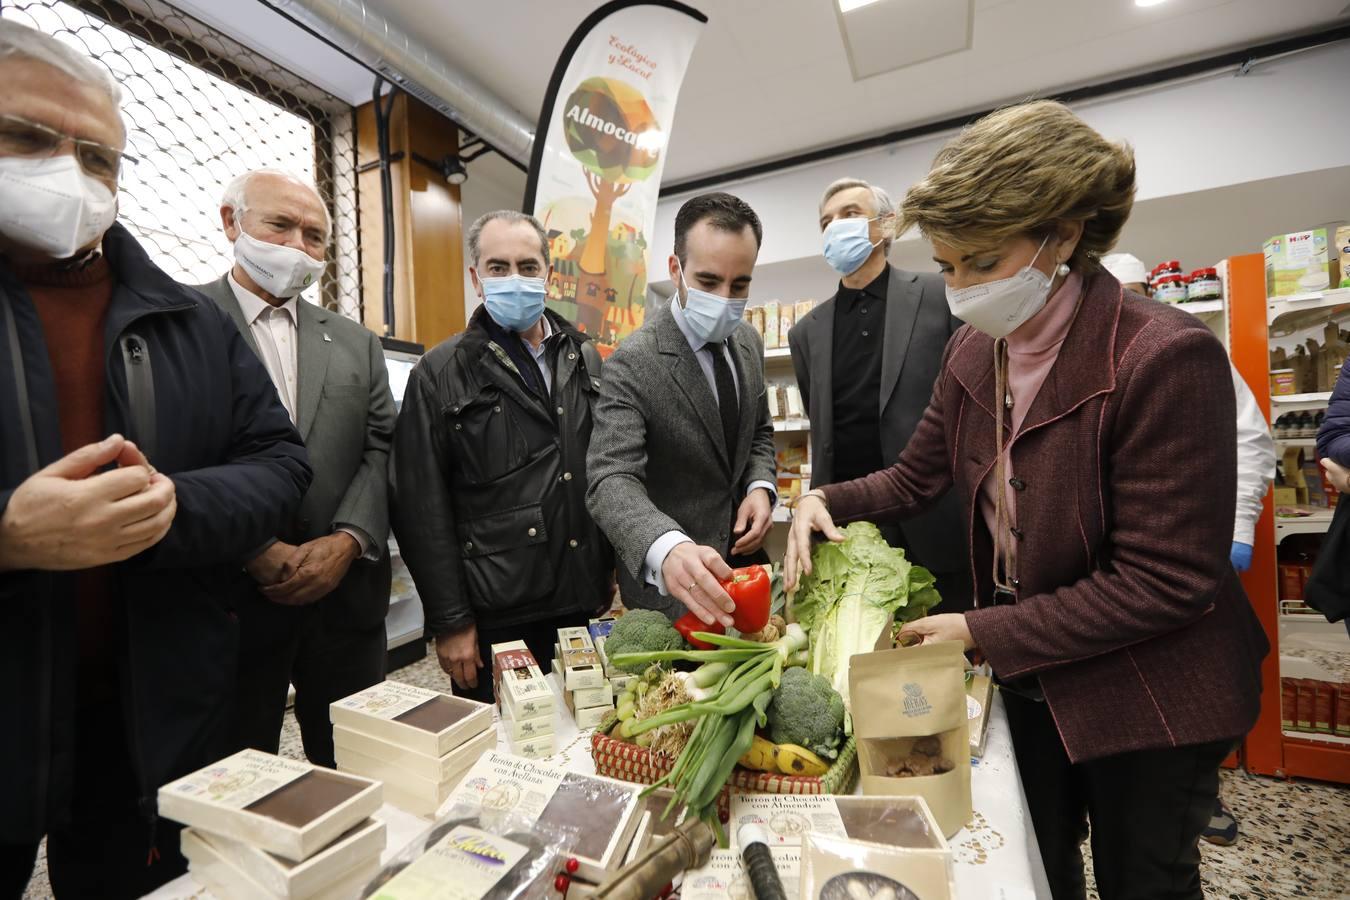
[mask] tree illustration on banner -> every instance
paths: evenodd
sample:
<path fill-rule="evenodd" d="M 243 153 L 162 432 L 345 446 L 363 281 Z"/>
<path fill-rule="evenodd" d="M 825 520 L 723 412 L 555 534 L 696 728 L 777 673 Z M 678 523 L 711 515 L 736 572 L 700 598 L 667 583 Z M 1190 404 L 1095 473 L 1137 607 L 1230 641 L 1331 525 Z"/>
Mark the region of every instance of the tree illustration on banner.
<path fill-rule="evenodd" d="M 580 243 L 576 289 L 578 325 L 605 343 L 611 343 L 640 323 L 640 314 L 635 314 L 634 303 L 642 303 L 646 290 L 645 251 L 646 239 L 638 227 L 615 219 L 614 204 L 629 192 L 633 184 L 649 178 L 656 170 L 664 137 L 645 96 L 636 88 L 621 81 L 596 76 L 582 81 L 562 107 L 567 148 L 581 165 L 594 202 L 588 229 Z"/>

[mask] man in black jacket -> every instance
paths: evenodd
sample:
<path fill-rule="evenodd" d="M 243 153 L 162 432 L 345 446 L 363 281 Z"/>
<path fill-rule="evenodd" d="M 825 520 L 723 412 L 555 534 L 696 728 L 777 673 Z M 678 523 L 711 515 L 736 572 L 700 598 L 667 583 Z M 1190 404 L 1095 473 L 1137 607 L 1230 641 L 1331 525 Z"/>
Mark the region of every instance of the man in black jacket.
<path fill-rule="evenodd" d="M 535 218 L 511 210 L 485 214 L 471 226 L 468 237 L 472 281 L 483 302 L 464 331 L 430 350 L 410 375 L 393 441 L 394 527 L 402 555 L 415 581 L 442 666 L 458 688 L 482 699 L 491 699 L 489 644 L 505 640 L 522 639 L 546 668 L 557 628 L 582 624 L 609 602 L 613 569 L 613 552 L 585 509 L 586 458 L 592 427 L 592 407 L 599 385 L 600 357 L 588 339 L 560 316 L 544 308 L 549 252 L 546 234 Z"/>
<path fill-rule="evenodd" d="M 252 588 L 242 562 L 292 516 L 311 478 L 306 455 L 270 381 L 234 325 L 212 302 L 168 278 L 115 219 L 115 194 L 125 136 L 118 109 L 118 90 L 105 71 L 47 35 L 0 19 L 0 188 L 0 496 L 0 679 L 8 694 L 2 709 L 10 738 L 0 742 L 0 897 L 21 896 L 45 834 L 51 884 L 58 897 L 138 897 L 184 871 L 175 825 L 156 819 L 156 788 L 221 756 L 238 651 L 234 605 Z"/>
<path fill-rule="evenodd" d="M 836 295 L 815 308 L 792 328 L 788 336 L 795 373 L 811 424 L 812 484 L 818 486 L 864 477 L 893 463 L 910 439 L 929 402 L 947 342 L 962 323 L 950 315 L 941 276 L 896 270 L 887 261 L 895 219 L 893 203 L 885 191 L 858 179 L 838 179 L 824 191 L 819 210 L 826 259 L 842 278 Z M 955 492 L 951 492 L 930 510 L 906 523 L 882 528 L 890 544 L 905 548 L 909 559 L 935 573 L 944 613 L 971 610 L 973 602 L 966 537 Z"/>

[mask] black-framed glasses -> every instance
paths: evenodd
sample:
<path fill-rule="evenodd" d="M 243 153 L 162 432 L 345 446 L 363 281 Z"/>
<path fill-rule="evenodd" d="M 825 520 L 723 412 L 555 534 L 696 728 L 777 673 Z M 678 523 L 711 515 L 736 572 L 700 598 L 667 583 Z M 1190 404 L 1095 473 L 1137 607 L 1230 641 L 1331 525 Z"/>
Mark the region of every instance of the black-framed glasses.
<path fill-rule="evenodd" d="M 73 136 L 19 116 L 0 113 L 0 157 L 42 158 L 52 156 L 68 142 L 73 145 L 76 159 L 84 171 L 95 179 L 117 180 L 123 161 L 139 162 L 138 158 L 107 145 Z"/>

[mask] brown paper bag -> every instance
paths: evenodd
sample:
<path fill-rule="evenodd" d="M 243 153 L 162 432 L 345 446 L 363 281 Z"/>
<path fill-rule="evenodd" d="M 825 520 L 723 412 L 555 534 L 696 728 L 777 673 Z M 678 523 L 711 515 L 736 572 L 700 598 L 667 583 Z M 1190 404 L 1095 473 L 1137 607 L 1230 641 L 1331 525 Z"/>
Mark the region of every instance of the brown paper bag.
<path fill-rule="evenodd" d="M 923 795 L 945 835 L 950 838 L 972 818 L 969 731 L 964 675 L 966 662 L 959 641 L 855 655 L 850 659 L 849 674 L 854 733 L 857 740 L 862 792 L 868 795 Z"/>

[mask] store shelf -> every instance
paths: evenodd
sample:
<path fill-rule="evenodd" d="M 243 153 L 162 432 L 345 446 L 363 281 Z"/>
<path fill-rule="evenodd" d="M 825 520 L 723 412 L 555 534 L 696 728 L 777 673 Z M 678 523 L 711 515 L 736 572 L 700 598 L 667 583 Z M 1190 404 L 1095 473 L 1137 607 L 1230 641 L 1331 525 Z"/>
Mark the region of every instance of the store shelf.
<path fill-rule="evenodd" d="M 1182 309 L 1195 315 L 1203 315 L 1222 314 L 1225 310 L 1225 305 L 1223 299 L 1216 299 L 1218 300 L 1190 302 L 1177 304 L 1178 308 Z"/>
<path fill-rule="evenodd" d="M 810 431 L 809 419 L 791 419 L 783 421 L 774 421 L 774 431 L 782 433 L 804 433 Z"/>
<path fill-rule="evenodd" d="M 1332 510 L 1320 508 L 1308 511 L 1309 515 L 1297 517 L 1283 517 L 1277 515 L 1275 519 L 1276 537 L 1277 543 L 1287 537 L 1297 534 L 1321 534 L 1326 532 L 1332 520 L 1334 514 Z"/>
<path fill-rule="evenodd" d="M 1284 447 L 1291 447 L 1312 448 L 1316 446 L 1316 442 L 1315 438 L 1276 438 L 1274 441 L 1277 446 Z"/>
<path fill-rule="evenodd" d="M 1350 746 L 1350 737 L 1331 734 L 1302 732 L 1291 730 L 1283 730 L 1283 734 L 1286 739 L 1290 739 L 1314 743 L 1323 743 Z"/>
<path fill-rule="evenodd" d="M 1267 298 L 1267 325 L 1274 326 L 1279 319 L 1282 332 L 1288 333 L 1318 322 L 1327 318 L 1326 310 L 1350 304 L 1350 288 L 1339 288 L 1330 290 L 1311 292 L 1285 297 Z"/>
<path fill-rule="evenodd" d="M 791 353 L 790 348 L 772 348 L 764 350 L 764 355 L 766 363 L 772 363 L 791 360 Z"/>
<path fill-rule="evenodd" d="M 1331 396 L 1331 392 L 1322 392 L 1282 395 L 1272 395 L 1271 400 L 1273 408 L 1272 415 L 1277 415 L 1289 412 L 1322 410 L 1326 408 Z"/>

